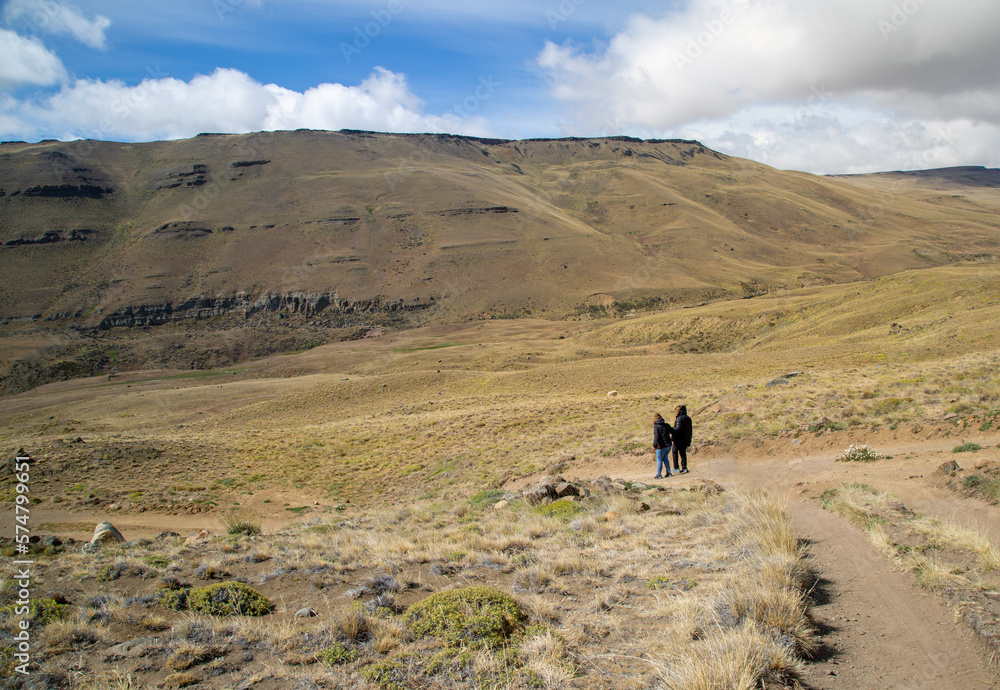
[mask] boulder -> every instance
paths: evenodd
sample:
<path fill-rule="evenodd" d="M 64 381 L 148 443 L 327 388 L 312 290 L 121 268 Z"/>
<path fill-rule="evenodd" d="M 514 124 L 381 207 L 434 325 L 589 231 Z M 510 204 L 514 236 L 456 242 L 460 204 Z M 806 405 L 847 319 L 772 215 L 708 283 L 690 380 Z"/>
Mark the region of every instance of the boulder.
<path fill-rule="evenodd" d="M 95 528 L 94 534 L 90 543 L 93 546 L 98 546 L 110 543 L 124 543 L 127 541 L 123 536 L 110 522 L 105 521 L 98 524 Z"/>
<path fill-rule="evenodd" d="M 525 489 L 522 495 L 526 503 L 530 506 L 535 506 L 552 500 L 556 498 L 555 486 L 547 483 L 542 483 L 531 486 Z"/>
<path fill-rule="evenodd" d="M 554 487 L 557 497 L 561 498 L 568 497 L 578 497 L 582 495 L 581 490 L 573 484 L 568 482 L 561 482 Z"/>
<path fill-rule="evenodd" d="M 308 618 L 315 617 L 319 614 L 311 607 L 305 607 L 295 612 L 295 618 Z"/>

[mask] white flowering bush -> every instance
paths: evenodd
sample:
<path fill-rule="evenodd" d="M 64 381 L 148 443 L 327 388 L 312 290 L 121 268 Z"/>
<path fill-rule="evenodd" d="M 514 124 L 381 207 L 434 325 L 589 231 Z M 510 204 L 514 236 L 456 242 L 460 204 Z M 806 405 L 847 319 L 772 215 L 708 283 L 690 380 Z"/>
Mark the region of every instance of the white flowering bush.
<path fill-rule="evenodd" d="M 866 445 L 855 445 L 851 444 L 840 456 L 835 459 L 839 462 L 874 462 L 886 456 L 874 449 Z"/>

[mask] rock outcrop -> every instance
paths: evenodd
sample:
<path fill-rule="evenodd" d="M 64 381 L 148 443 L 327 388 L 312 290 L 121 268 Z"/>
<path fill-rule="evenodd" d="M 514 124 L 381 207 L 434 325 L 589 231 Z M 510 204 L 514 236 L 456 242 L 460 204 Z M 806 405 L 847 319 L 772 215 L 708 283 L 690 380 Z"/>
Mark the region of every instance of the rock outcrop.
<path fill-rule="evenodd" d="M 435 304 L 434 298 L 385 300 L 378 298 L 359 300 L 341 298 L 335 293 L 288 293 L 278 294 L 266 293 L 256 298 L 242 292 L 231 296 L 204 297 L 197 296 L 178 303 L 130 306 L 108 315 L 96 326 L 100 330 L 107 330 L 112 328 L 153 326 L 188 319 L 201 320 L 234 314 L 245 318 L 258 313 L 281 313 L 311 316 L 330 310 L 339 315 L 358 315 L 415 311 L 429 308 Z"/>

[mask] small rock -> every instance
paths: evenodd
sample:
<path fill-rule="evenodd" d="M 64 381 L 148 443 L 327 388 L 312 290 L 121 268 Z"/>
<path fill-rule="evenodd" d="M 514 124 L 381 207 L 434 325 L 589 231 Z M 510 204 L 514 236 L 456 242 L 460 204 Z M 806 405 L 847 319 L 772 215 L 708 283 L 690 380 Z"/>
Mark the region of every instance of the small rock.
<path fill-rule="evenodd" d="M 494 510 L 498 511 L 502 510 L 508 506 L 509 502 L 506 500 L 502 500 L 498 502 L 493 506 Z"/>
<path fill-rule="evenodd" d="M 311 607 L 305 607 L 295 612 L 295 618 L 308 618 L 315 617 L 319 614 Z"/>
<path fill-rule="evenodd" d="M 213 536 L 208 530 L 202 529 L 186 538 L 184 544 L 185 545 L 193 545 L 207 541 Z"/>
<path fill-rule="evenodd" d="M 154 538 L 157 541 L 168 538 L 175 538 L 180 536 L 177 532 L 169 531 L 164 531 L 157 534 Z"/>
<path fill-rule="evenodd" d="M 701 479 L 699 484 L 692 487 L 691 490 L 708 495 L 713 495 L 725 492 L 723 487 L 714 481 L 709 479 Z"/>
<path fill-rule="evenodd" d="M 604 521 L 612 521 L 617 519 L 621 516 L 617 511 L 609 510 L 603 516 Z"/>
<path fill-rule="evenodd" d="M 777 378 L 772 380 L 765 384 L 765 387 L 768 388 L 779 386 L 785 386 L 790 385 L 790 381 L 784 378 Z"/>
<path fill-rule="evenodd" d="M 953 474 L 961 470 L 961 468 L 957 462 L 953 460 L 950 460 L 940 465 L 937 471 L 948 475 Z"/>
<path fill-rule="evenodd" d="M 642 501 L 637 508 L 637 512 L 641 513 L 648 512 L 650 509 L 650 505 L 647 503 L 643 502 Z"/>
<path fill-rule="evenodd" d="M 612 390 L 607 393 L 607 397 L 616 397 L 618 394 L 617 390 Z"/>

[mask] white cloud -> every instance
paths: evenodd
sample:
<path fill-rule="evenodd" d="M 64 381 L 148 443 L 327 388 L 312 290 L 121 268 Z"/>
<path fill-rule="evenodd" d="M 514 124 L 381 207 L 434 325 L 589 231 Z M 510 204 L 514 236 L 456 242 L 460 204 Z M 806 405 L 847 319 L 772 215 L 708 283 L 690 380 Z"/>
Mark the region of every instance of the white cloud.
<path fill-rule="evenodd" d="M 0 29 L 0 89 L 9 89 L 24 85 L 37 85 L 48 86 L 65 79 L 66 73 L 62 63 L 56 55 L 52 53 L 37 39 L 24 37 L 5 29 Z"/>
<path fill-rule="evenodd" d="M 70 35 L 80 42 L 91 47 L 102 50 L 106 48 L 106 39 L 105 32 L 112 23 L 106 16 L 98 15 L 92 19 L 85 18 L 78 8 L 49 0 L 10 0 L 4 10 L 4 18 L 8 24 L 25 23 L 32 27 L 35 31 L 60 35 Z"/>
<path fill-rule="evenodd" d="M 80 80 L 64 87 L 57 93 L 37 102 L 8 101 L 0 106 L 0 122 L 15 122 L 5 135 L 31 139 L 53 135 L 65 139 L 80 138 L 148 140 L 186 138 L 202 132 L 245 132 L 265 130 L 308 128 L 337 130 L 346 128 L 401 132 L 446 132 L 487 135 L 491 132 L 482 117 L 463 117 L 459 114 L 432 115 L 423 113 L 422 102 L 410 91 L 405 76 L 378 67 L 360 86 L 324 83 L 300 93 L 272 84 L 264 85 L 235 69 L 218 69 L 210 75 L 197 76 L 189 82 L 171 78 L 149 79 L 134 87 L 118 81 Z"/>
<path fill-rule="evenodd" d="M 994 37 L 1000 22 L 1000 4 L 992 0 L 953 0 L 947 4 L 920 0 L 842 0 L 838 2 L 790 0 L 693 0 L 682 8 L 658 18 L 636 14 L 602 50 L 587 52 L 574 45 L 548 43 L 536 60 L 550 79 L 551 94 L 573 107 L 565 128 L 570 133 L 631 133 L 667 137 L 683 131 L 706 131 L 706 143 L 729 143 L 738 156 L 753 150 L 776 165 L 826 171 L 847 161 L 852 151 L 877 169 L 883 167 L 873 154 L 879 152 L 888 160 L 957 159 L 960 152 L 999 163 L 990 148 L 1000 130 L 1000 78 L 995 66 L 1000 62 L 1000 44 Z M 962 132 L 947 144 L 929 132 L 945 127 Z M 964 147 L 962 136 L 982 135 L 980 146 Z M 803 143 L 810 143 L 808 156 L 796 155 Z"/>

